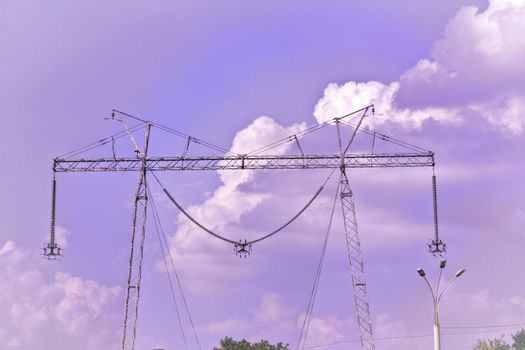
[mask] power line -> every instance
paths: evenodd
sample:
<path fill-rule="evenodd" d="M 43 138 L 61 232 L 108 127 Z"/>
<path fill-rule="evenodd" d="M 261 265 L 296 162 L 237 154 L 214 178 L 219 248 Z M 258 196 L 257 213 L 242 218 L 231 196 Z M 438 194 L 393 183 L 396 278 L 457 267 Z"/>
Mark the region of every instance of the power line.
<path fill-rule="evenodd" d="M 326 122 L 316 125 L 310 127 L 296 134 L 288 136 L 282 139 L 273 142 L 265 146 L 259 148 L 248 153 L 247 155 L 257 155 L 287 143 L 295 141 L 300 138 L 321 129 L 329 125 L 331 125 L 336 121 L 331 120 Z"/>
<path fill-rule="evenodd" d="M 427 153 L 430 151 L 420 147 L 400 140 L 385 134 L 380 133 L 363 128 L 359 129 L 363 133 L 368 135 L 399 146 L 410 149 L 417 152 L 422 152 Z M 349 121 L 341 121 L 341 123 L 350 127 L 355 128 L 359 126 Z"/>
<path fill-rule="evenodd" d="M 333 118 L 329 120 L 319 124 L 311 126 L 300 132 L 294 135 L 291 135 L 285 138 L 278 140 L 267 145 L 257 149 L 247 154 L 248 155 L 256 155 L 274 148 L 292 141 L 297 141 L 297 139 L 307 135 L 323 128 L 329 125 L 333 125 L 335 123 L 358 113 L 364 111 L 366 112 L 369 108 L 373 108 L 373 104 L 363 108 L 344 115 L 339 117 Z"/>
<path fill-rule="evenodd" d="M 171 202 L 178 208 L 180 212 L 201 229 L 211 235 L 223 241 L 234 245 L 236 254 L 245 257 L 250 254 L 252 244 L 258 243 L 271 237 L 283 230 L 298 218 L 315 200 L 320 194 L 333 174 L 334 174 L 335 169 L 333 169 L 322 185 L 307 203 L 290 219 L 278 228 L 267 234 L 251 241 L 243 240 L 236 241 L 226 237 L 213 231 L 202 224 L 182 207 L 174 198 L 167 189 L 166 189 L 152 170 L 150 172 Z"/>
<path fill-rule="evenodd" d="M 475 331 L 469 332 L 446 332 L 441 334 L 450 335 L 474 335 L 479 334 L 498 333 L 504 331 L 508 331 L 513 330 L 519 328 L 521 328 L 521 326 L 517 327 L 501 328 L 498 329 L 486 330 Z"/>
<path fill-rule="evenodd" d="M 114 142 L 116 140 L 129 135 L 129 133 L 133 133 L 140 130 L 145 128 L 147 126 L 144 124 L 138 124 L 133 126 L 127 130 L 123 130 L 100 140 L 89 144 L 66 153 L 58 156 L 57 158 L 61 159 L 70 158 L 77 155 L 88 151 L 105 145 L 110 142 Z"/>
<path fill-rule="evenodd" d="M 459 335 L 471 335 L 491 333 L 506 331 L 518 328 L 525 326 L 525 323 L 518 323 L 514 324 L 497 325 L 481 326 L 470 326 L 448 327 L 441 327 L 448 329 L 462 329 L 491 328 L 495 328 L 491 330 L 484 329 L 478 331 L 456 332 L 444 332 L 441 334 L 446 335 L 454 336 Z M 424 338 L 433 337 L 433 334 L 419 334 L 417 335 L 412 335 L 398 336 L 378 338 L 373 338 L 377 341 L 386 341 L 408 339 Z M 305 346 L 304 349 L 312 349 L 333 346 L 348 343 L 357 343 L 361 341 L 358 339 L 351 340 L 345 340 L 329 343 L 314 345 Z"/>
<path fill-rule="evenodd" d="M 525 322 L 523 323 L 504 324 L 500 325 L 494 325 L 474 326 L 443 326 L 440 328 L 447 329 L 481 329 L 488 328 L 515 327 L 525 326 Z"/>
<path fill-rule="evenodd" d="M 394 337 L 374 338 L 375 341 L 385 341 L 403 339 L 409 339 L 420 338 L 431 337 L 434 335 L 432 334 L 421 334 L 419 335 L 395 336 Z M 356 339 L 352 340 L 344 340 L 336 342 L 314 345 L 306 346 L 304 347 L 310 349 L 338 345 L 348 343 L 359 343 L 360 341 L 359 339 Z"/>
<path fill-rule="evenodd" d="M 170 133 L 179 137 L 187 139 L 196 143 L 215 150 L 222 152 L 226 154 L 239 155 L 219 146 L 217 146 L 208 142 L 189 135 L 176 130 L 158 123 L 151 121 L 146 120 L 118 110 L 113 109 L 112 117 L 116 112 L 123 116 L 139 121 L 143 123 L 152 125 L 166 132 Z"/>

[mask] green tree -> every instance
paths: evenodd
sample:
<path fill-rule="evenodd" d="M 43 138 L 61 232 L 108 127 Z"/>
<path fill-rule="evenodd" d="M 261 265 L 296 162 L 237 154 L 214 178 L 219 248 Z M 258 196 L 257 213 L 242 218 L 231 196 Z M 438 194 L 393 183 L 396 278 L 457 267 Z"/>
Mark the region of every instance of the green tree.
<path fill-rule="evenodd" d="M 478 343 L 473 347 L 473 350 L 525 350 L 525 329 L 523 329 L 518 332 L 512 335 L 513 343 L 512 347 L 503 341 L 503 336 L 491 340 L 483 339 L 478 339 Z"/>
<path fill-rule="evenodd" d="M 288 344 L 284 345 L 280 342 L 275 345 L 271 345 L 268 341 L 264 340 L 253 344 L 244 339 L 240 341 L 236 341 L 230 337 L 226 337 L 220 341 L 221 348 L 214 348 L 214 350 L 288 350 Z"/>
<path fill-rule="evenodd" d="M 512 349 L 515 350 L 525 350 L 525 329 L 523 329 L 521 330 L 515 334 L 512 335 L 513 341 Z"/>
<path fill-rule="evenodd" d="M 483 339 L 481 340 L 478 339 L 478 343 L 473 347 L 473 350 L 511 350 L 511 348 L 508 344 L 503 341 L 503 335 L 500 339 L 497 338 L 490 340 Z"/>

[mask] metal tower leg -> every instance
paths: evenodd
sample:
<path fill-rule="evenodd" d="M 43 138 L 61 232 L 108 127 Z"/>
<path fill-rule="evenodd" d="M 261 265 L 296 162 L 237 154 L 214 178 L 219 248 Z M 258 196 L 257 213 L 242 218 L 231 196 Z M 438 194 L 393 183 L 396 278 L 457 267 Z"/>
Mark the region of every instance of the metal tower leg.
<path fill-rule="evenodd" d="M 136 332 L 140 291 L 144 243 L 145 239 L 145 230 L 147 215 L 147 211 L 148 195 L 147 197 L 146 161 L 149 139 L 150 126 L 149 123 L 146 132 L 146 139 L 143 154 L 141 155 L 142 159 L 141 173 L 139 182 L 135 197 L 132 224 L 132 234 L 131 238 L 129 267 L 123 323 L 123 331 L 121 345 L 122 350 L 135 350 Z"/>
<path fill-rule="evenodd" d="M 346 173 L 342 169 L 341 174 L 341 199 L 344 225 L 346 234 L 346 238 L 353 288 L 355 305 L 358 324 L 360 332 L 361 349 L 366 350 L 375 350 L 372 325 L 372 321 L 370 313 L 365 275 L 363 259 L 355 212 L 355 206 L 352 193 Z"/>

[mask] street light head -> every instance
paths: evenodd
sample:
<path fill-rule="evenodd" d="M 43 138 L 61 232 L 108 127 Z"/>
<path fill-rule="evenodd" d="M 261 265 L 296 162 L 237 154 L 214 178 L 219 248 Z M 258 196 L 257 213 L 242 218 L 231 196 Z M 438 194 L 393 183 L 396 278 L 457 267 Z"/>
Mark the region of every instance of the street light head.
<path fill-rule="evenodd" d="M 439 264 L 440 269 L 441 269 L 445 268 L 447 261 L 448 260 L 444 259 L 440 261 L 440 266 Z"/>
<path fill-rule="evenodd" d="M 422 268 L 418 268 L 417 270 L 418 274 L 422 277 L 425 277 L 425 272 Z"/>
<path fill-rule="evenodd" d="M 461 276 L 466 270 L 467 269 L 462 268 L 464 269 L 462 269 L 457 272 L 456 271 L 455 277 L 457 278 Z"/>

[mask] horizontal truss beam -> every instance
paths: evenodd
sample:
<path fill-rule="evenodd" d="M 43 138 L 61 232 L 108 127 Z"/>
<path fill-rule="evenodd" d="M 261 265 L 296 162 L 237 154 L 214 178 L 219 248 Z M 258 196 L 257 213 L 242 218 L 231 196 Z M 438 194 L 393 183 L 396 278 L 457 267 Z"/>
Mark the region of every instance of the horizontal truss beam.
<path fill-rule="evenodd" d="M 324 155 L 241 156 L 169 157 L 151 157 L 146 160 L 146 170 L 156 171 L 191 170 L 229 170 L 252 169 L 308 169 L 341 168 L 341 156 L 333 154 Z M 347 154 L 344 158 L 344 168 L 380 168 L 403 167 L 422 167 L 434 165 L 434 155 L 432 151 L 427 153 L 396 153 L 374 154 Z M 52 170 L 56 172 L 92 172 L 121 171 L 141 171 L 142 162 L 141 158 L 110 158 L 88 159 L 65 159 L 55 158 Z"/>

